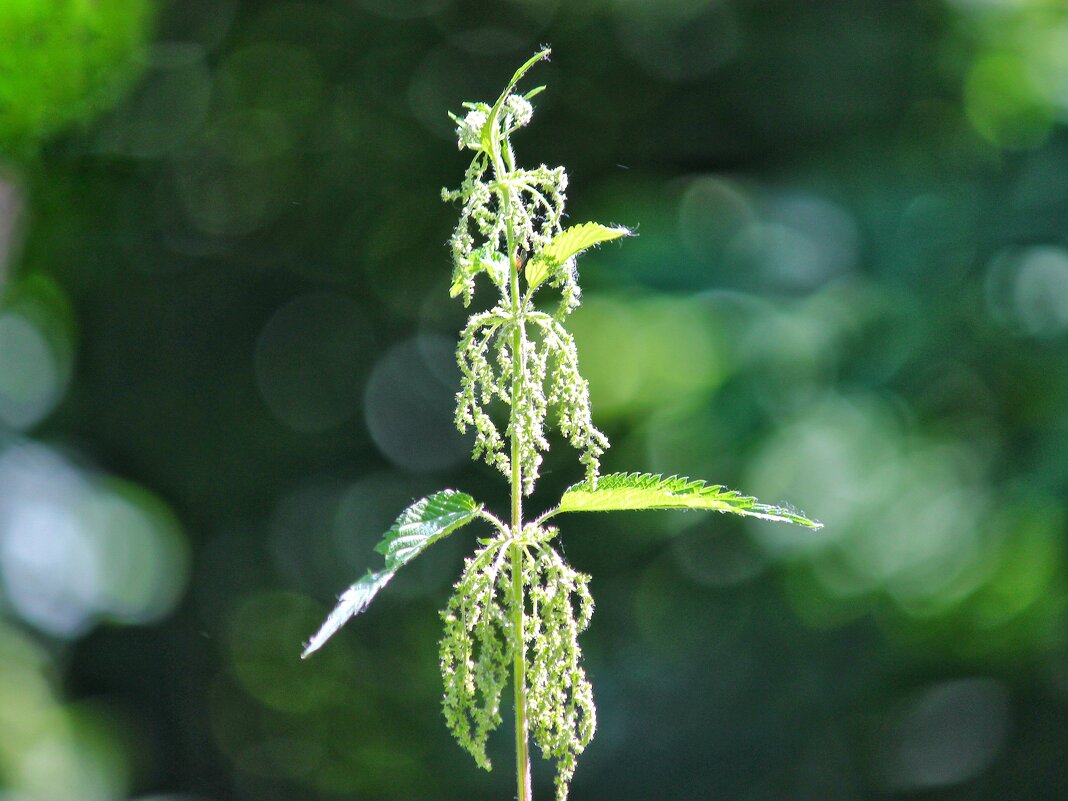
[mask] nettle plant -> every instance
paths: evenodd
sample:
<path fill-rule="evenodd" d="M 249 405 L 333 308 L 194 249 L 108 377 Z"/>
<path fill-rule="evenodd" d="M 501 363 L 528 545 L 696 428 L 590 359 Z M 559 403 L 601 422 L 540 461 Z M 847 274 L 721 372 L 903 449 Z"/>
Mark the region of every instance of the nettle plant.
<path fill-rule="evenodd" d="M 588 576 L 570 567 L 553 544 L 560 531 L 548 521 L 566 513 L 658 509 L 705 509 L 819 528 L 820 524 L 797 513 L 697 480 L 637 473 L 599 474 L 599 459 L 610 443 L 591 421 L 588 385 L 580 373 L 575 341 L 563 323 L 580 302 L 576 256 L 595 245 L 631 235 L 628 229 L 589 222 L 563 227 L 567 176 L 562 167 L 517 167 L 511 136 L 532 120 L 531 100 L 544 86 L 519 95 L 515 87 L 527 71 L 550 53 L 545 49 L 523 64 L 494 104 L 465 103 L 466 116 L 454 117 L 459 147 L 475 153 L 460 188 L 442 195 L 460 206 L 460 219 L 451 239 L 453 270 L 452 296 L 471 304 L 476 279 L 485 274 L 499 293 L 496 306 L 473 314 L 461 333 L 456 354 L 462 375 L 455 416 L 459 431 L 475 430 L 474 456 L 499 469 L 511 484 L 510 520 L 499 519 L 469 494 L 447 489 L 416 501 L 400 515 L 376 548 L 386 563 L 351 586 L 303 652 L 306 657 L 321 647 L 348 619 L 361 612 L 399 570 L 435 542 L 475 520 L 489 524 L 491 531 L 468 560 L 441 617 L 445 626 L 440 648 L 444 716 L 457 741 L 488 771 L 487 737 L 501 722 L 501 697 L 511 679 L 514 702 L 518 801 L 531 799 L 529 739 L 556 763 L 556 799 L 565 801 L 579 755 L 590 742 L 596 729 L 596 711 L 577 636 L 589 625 L 593 609 Z M 547 442 L 550 413 L 585 467 L 585 479 L 567 489 L 556 506 L 529 520 L 524 517 L 523 498 L 533 492 Z M 551 312 L 542 309 L 543 289 L 558 290 Z"/>

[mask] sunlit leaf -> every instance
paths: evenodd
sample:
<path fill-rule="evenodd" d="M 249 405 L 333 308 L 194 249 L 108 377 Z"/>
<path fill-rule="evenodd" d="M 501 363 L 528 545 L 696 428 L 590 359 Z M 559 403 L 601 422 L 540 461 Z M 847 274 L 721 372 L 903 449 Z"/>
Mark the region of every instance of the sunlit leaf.
<path fill-rule="evenodd" d="M 321 647 L 344 623 L 367 608 L 373 598 L 392 578 L 398 569 L 412 560 L 432 544 L 473 520 L 483 508 L 470 495 L 453 490 L 445 490 L 419 500 L 404 510 L 374 549 L 385 557 L 385 568 L 377 572 L 369 572 L 342 594 L 337 605 L 319 630 L 307 644 L 301 658 L 306 658 Z"/>
<path fill-rule="evenodd" d="M 394 571 L 384 570 L 377 573 L 369 572 L 341 595 L 337 604 L 324 623 L 306 645 L 301 658 L 306 658 L 318 649 L 351 618 L 364 610 L 375 596 L 395 575 Z"/>
<path fill-rule="evenodd" d="M 630 230 L 624 227 L 611 227 L 592 222 L 589 222 L 570 227 L 557 234 L 547 246 L 533 258 L 527 269 L 527 281 L 529 286 L 535 287 L 551 275 L 553 269 L 564 263 L 570 258 L 596 245 L 633 234 Z"/>
<path fill-rule="evenodd" d="M 658 475 L 631 473 L 618 473 L 599 477 L 594 488 L 587 480 L 576 484 L 564 492 L 559 507 L 551 513 L 573 512 L 669 509 L 696 509 L 711 510 L 775 521 L 792 523 L 814 529 L 822 529 L 822 524 L 788 508 L 760 503 L 755 499 L 717 485 L 708 485 L 703 481 L 674 476 L 666 478 Z"/>

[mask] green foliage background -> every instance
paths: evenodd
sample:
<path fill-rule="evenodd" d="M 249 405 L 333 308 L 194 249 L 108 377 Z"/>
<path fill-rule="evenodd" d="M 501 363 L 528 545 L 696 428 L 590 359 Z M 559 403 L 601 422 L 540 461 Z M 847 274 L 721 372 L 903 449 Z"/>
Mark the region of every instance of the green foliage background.
<path fill-rule="evenodd" d="M 18 0 L 0 6 L 0 792 L 22 799 L 507 799 L 513 792 L 508 737 L 501 736 L 487 777 L 452 743 L 440 716 L 437 615 L 475 535 L 458 534 L 425 553 L 313 661 L 298 653 L 341 589 L 376 562 L 371 547 L 411 499 L 450 485 L 505 508 L 505 487 L 452 428 L 453 342 L 465 315 L 449 298 L 448 235 L 454 221 L 438 190 L 458 183 L 467 158 L 456 152 L 447 113 L 465 99 L 489 98 L 540 43 L 553 45 L 534 124 L 515 141 L 524 162 L 567 165 L 571 222 L 593 219 L 635 227 L 640 237 L 584 257 L 585 303 L 573 320 L 597 422 L 614 442 L 603 467 L 703 476 L 773 502 L 787 499 L 827 524 L 819 533 L 695 512 L 568 519 L 562 539 L 569 561 L 590 575 L 599 610 L 583 640 L 600 726 L 573 782 L 574 799 L 1039 799 L 1068 796 L 1068 586 L 1068 12 L 1054 0 L 819 0 L 602 0 L 598 2 L 415 0 L 105 2 Z M 581 477 L 565 447 L 549 456 L 532 510 Z M 536 797 L 552 792 L 548 766 L 537 765 Z"/>

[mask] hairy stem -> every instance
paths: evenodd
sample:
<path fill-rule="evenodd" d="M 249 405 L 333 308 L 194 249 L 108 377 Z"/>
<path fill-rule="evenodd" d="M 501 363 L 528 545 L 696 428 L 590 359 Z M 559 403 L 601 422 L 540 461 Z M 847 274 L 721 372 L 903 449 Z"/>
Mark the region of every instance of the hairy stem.
<path fill-rule="evenodd" d="M 532 801 L 526 685 L 526 643 L 524 632 L 525 603 L 523 581 L 523 550 L 518 542 L 513 542 L 510 549 L 512 580 L 512 615 L 514 650 L 513 675 L 514 695 L 517 785 L 517 801 Z M 512 537 L 519 538 L 523 532 L 522 499 L 521 439 L 519 434 L 517 400 L 522 397 L 520 387 L 525 368 L 524 332 L 521 315 L 517 251 L 511 224 L 507 223 L 506 231 L 510 278 L 510 303 L 513 322 L 513 348 L 509 437 L 511 441 L 511 487 Z M 504 173 L 499 144 L 495 144 L 493 158 L 494 169 L 499 181 Z M 501 201 L 506 209 L 510 203 L 510 192 L 506 186 L 501 186 Z"/>
<path fill-rule="evenodd" d="M 532 801 L 529 752 L 526 687 L 526 646 L 523 638 L 524 620 L 524 607 L 522 575 L 523 571 L 523 552 L 519 543 L 512 543 L 510 551 L 512 569 L 513 617 L 514 636 L 517 640 L 514 656 L 513 675 L 515 711 L 517 776 L 517 801 Z"/>

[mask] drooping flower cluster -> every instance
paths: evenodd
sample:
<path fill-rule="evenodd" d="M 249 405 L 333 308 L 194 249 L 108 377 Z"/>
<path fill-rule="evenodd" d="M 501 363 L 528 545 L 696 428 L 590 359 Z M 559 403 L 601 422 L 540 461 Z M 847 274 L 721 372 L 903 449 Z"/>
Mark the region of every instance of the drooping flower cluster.
<path fill-rule="evenodd" d="M 514 651 L 511 631 L 509 590 L 511 582 L 507 543 L 497 538 L 465 562 L 465 569 L 442 615 L 445 626 L 439 649 L 444 692 L 443 709 L 447 724 L 460 745 L 471 753 L 479 767 L 489 770 L 491 765 L 486 753 L 487 736 L 500 724 L 500 697 L 507 683 Z"/>
<path fill-rule="evenodd" d="M 508 252 L 521 259 L 542 249 L 561 229 L 567 177 L 562 167 L 552 169 L 542 165 L 533 170 L 514 168 L 502 174 L 495 174 L 495 167 L 485 153 L 481 152 L 471 161 L 459 190 L 442 190 L 443 200 L 461 202 L 460 220 L 449 241 L 453 260 L 453 295 L 462 293 L 465 305 L 469 305 L 473 297 L 475 277 L 485 271 L 506 300 L 510 301 Z M 465 124 L 457 129 L 462 142 L 470 135 Z"/>
<path fill-rule="evenodd" d="M 593 601 L 588 589 L 589 577 L 572 569 L 553 548 L 543 545 L 527 565 L 526 585 L 529 589 L 531 613 L 527 621 L 531 657 L 528 676 L 531 729 L 533 738 L 545 756 L 556 760 L 557 801 L 565 801 L 578 756 L 592 740 L 596 726 L 596 714 L 591 686 L 582 665 L 578 634 L 586 629 L 593 614 Z"/>
<path fill-rule="evenodd" d="M 557 801 L 565 801 L 577 758 L 592 739 L 597 723 L 591 687 L 582 665 L 578 635 L 589 625 L 594 605 L 588 589 L 589 577 L 572 569 L 549 544 L 557 529 L 528 525 L 519 539 L 498 536 L 465 562 L 465 569 L 442 616 L 446 629 L 440 645 L 440 664 L 445 691 L 443 705 L 447 723 L 460 744 L 471 753 L 480 767 L 491 768 L 486 752 L 487 737 L 501 723 L 500 702 L 515 651 L 522 647 L 528 656 L 527 690 L 530 731 L 545 757 L 556 760 Z M 510 622 L 517 611 L 511 589 L 515 565 L 508 552 L 516 541 L 521 549 L 522 580 L 527 592 L 523 612 L 523 642 L 518 642 Z"/>

